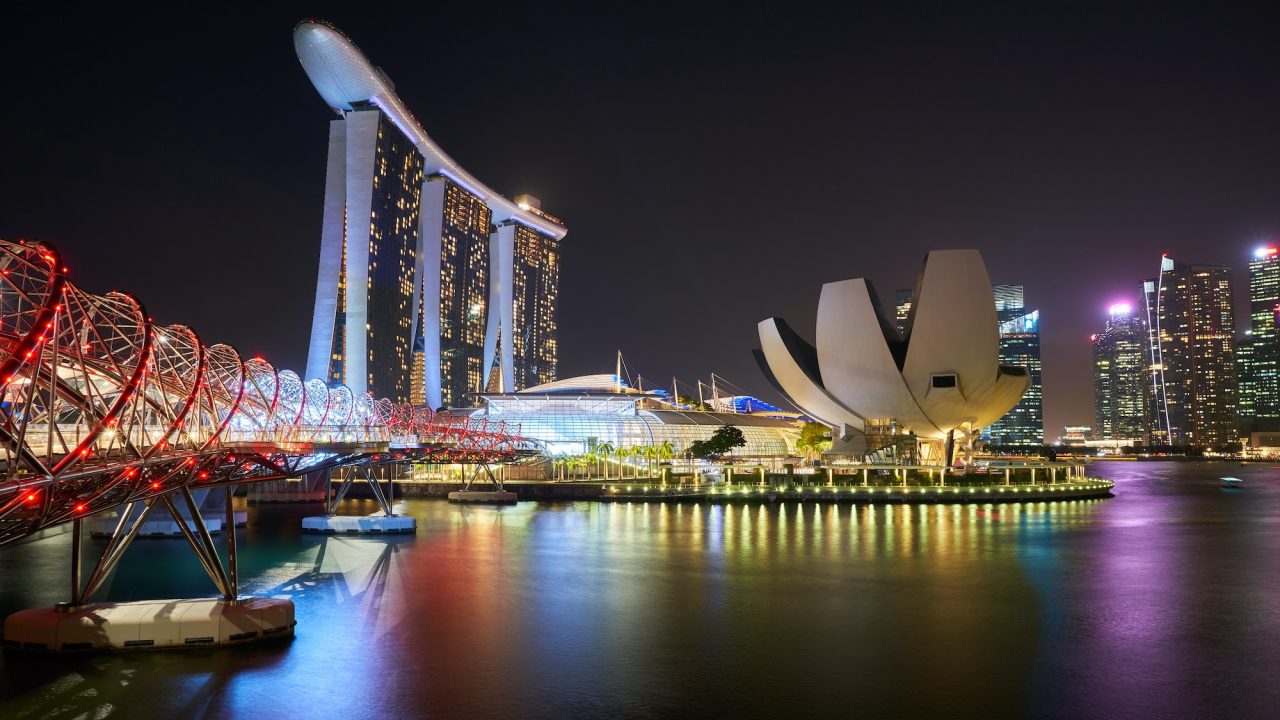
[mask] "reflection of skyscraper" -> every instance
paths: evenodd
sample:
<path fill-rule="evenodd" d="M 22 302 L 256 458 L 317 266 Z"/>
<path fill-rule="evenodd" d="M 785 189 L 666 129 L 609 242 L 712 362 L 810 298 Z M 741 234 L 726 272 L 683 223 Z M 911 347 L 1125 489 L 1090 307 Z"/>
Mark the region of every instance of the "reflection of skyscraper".
<path fill-rule="evenodd" d="M 307 374 L 393 399 L 457 406 L 471 402 L 469 394 L 485 390 L 491 370 L 505 392 L 554 379 L 557 367 L 558 242 L 567 233 L 561 221 L 541 211 L 535 198 L 508 200 L 484 186 L 439 149 L 396 95 L 390 81 L 342 33 L 323 23 L 308 20 L 294 30 L 295 47 L 305 72 L 339 118 L 331 123 L 320 268 Z"/>
<path fill-rule="evenodd" d="M 1187 265 L 1162 256 L 1160 275 L 1143 283 L 1147 377 L 1143 389 L 1147 395 L 1149 443 L 1158 444 L 1213 446 L 1237 441 L 1237 386 L 1235 365 L 1234 318 L 1229 267 L 1217 265 Z"/>
<path fill-rule="evenodd" d="M 1146 412 L 1144 405 L 1144 386 L 1145 372 L 1143 328 L 1140 318 L 1132 312 L 1129 304 L 1111 305 L 1104 331 L 1092 337 L 1094 357 L 1094 390 L 1095 414 L 1094 437 L 1098 439 L 1129 439 L 1140 440 L 1145 437 Z"/>
<path fill-rule="evenodd" d="M 1238 344 L 1237 365 L 1239 373 L 1239 416 L 1244 429 L 1250 431 L 1271 431 L 1280 428 L 1280 343 L 1277 337 L 1276 316 L 1280 309 L 1280 254 L 1275 246 L 1256 249 L 1249 265 L 1250 327 L 1247 336 Z"/>
<path fill-rule="evenodd" d="M 1039 311 L 1025 308 L 1023 285 L 995 285 L 993 289 L 996 305 L 1000 344 L 999 350 L 1000 364 L 1025 367 L 1031 378 L 1029 387 L 1017 405 L 988 429 L 990 442 L 1003 445 L 1042 445 L 1044 441 L 1039 324 Z"/>

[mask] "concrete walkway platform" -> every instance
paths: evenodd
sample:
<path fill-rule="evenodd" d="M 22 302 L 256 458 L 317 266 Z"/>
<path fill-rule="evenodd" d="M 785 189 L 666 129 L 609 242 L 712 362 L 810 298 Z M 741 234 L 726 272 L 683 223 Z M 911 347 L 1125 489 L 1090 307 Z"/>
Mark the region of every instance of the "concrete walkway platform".
<path fill-rule="evenodd" d="M 517 493 L 501 491 L 454 491 L 447 494 L 448 501 L 454 503 L 477 504 L 517 504 Z"/>
<path fill-rule="evenodd" d="M 43 608 L 18 611 L 4 620 L 4 648 L 52 653 L 122 650 L 209 648 L 293 636 L 295 623 L 293 601 L 270 598 L 246 598 L 233 605 L 217 599 L 139 601 L 126 603 L 92 603 L 75 609 Z"/>
<path fill-rule="evenodd" d="M 147 519 L 137 535 L 142 538 L 181 538 L 183 535 L 177 523 L 170 517 L 163 517 L 159 519 Z M 87 524 L 90 535 L 94 537 L 110 537 L 116 528 L 118 521 L 118 514 L 91 517 Z M 219 534 L 222 530 L 226 516 L 221 512 L 205 512 L 201 515 L 210 534 Z M 247 525 L 248 511 L 235 511 L 236 527 L 243 527 Z"/>
<path fill-rule="evenodd" d="M 387 516 L 380 512 L 364 516 L 313 516 L 302 518 L 302 531 L 308 533 L 335 534 L 391 534 L 398 533 L 411 534 L 416 532 L 416 518 L 400 514 L 403 506 L 397 505 L 392 508 L 394 515 Z"/>

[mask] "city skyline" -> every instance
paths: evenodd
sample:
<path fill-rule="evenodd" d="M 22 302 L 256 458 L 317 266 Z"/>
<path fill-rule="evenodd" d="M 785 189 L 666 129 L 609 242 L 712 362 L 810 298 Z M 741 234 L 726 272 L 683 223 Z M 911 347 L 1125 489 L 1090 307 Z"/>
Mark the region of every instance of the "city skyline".
<path fill-rule="evenodd" d="M 402 93 L 460 160 L 505 193 L 531 192 L 573 221 L 575 245 L 562 270 L 561 376 L 606 370 L 618 346 L 646 376 L 702 377 L 712 370 L 768 397 L 749 355 L 753 319 L 766 311 L 801 318 L 816 300 L 816 281 L 862 274 L 888 288 L 908 281 L 896 268 L 913 266 L 929 247 L 976 247 L 987 252 L 994 282 L 1024 282 L 1029 305 L 1042 311 L 1046 427 L 1092 422 L 1090 343 L 1115 297 L 1136 301 L 1131 280 L 1150 275 L 1158 253 L 1233 267 L 1239 330 L 1245 319 L 1245 266 L 1254 247 L 1280 227 L 1276 184 L 1264 170 L 1278 150 L 1264 127 L 1268 100 L 1250 97 L 1247 112 L 1228 90 L 1280 66 L 1276 51 L 1255 34 L 1259 19 L 1229 15 L 1223 36 L 1185 48 L 1169 39 L 1201 19 L 1169 10 L 1148 17 L 1122 10 L 1098 11 L 1081 22 L 1096 51 L 1069 81 L 1055 70 L 1067 34 L 1032 23 L 1024 35 L 977 17 L 969 39 L 928 21 L 913 30 L 938 58 L 969 57 L 952 70 L 872 36 L 920 18 L 890 10 L 861 18 L 856 59 L 873 62 L 880 75 L 851 75 L 879 103 L 846 102 L 821 87 L 850 68 L 817 48 L 802 59 L 819 74 L 795 86 L 794 63 L 764 64 L 751 51 L 766 34 L 799 53 L 812 44 L 794 21 L 775 23 L 750 13 L 725 20 L 695 13 L 686 20 L 693 29 L 729 22 L 713 64 L 705 45 L 646 15 L 594 11 L 573 19 L 549 10 L 496 30 L 457 16 L 426 30 L 436 52 L 424 53 L 412 21 L 318 12 L 372 47 Z M 294 61 L 287 37 L 297 14 L 271 12 L 235 20 L 239 33 L 229 54 L 224 30 L 165 15 L 130 24 L 91 14 L 23 18 L 28 32 L 4 50 L 24 71 L 16 93 L 45 111 L 39 128 L 24 125 L 0 180 L 16 208 L 0 228 L 5 237 L 48 238 L 86 258 L 80 281 L 106 290 L 112 277 L 131 276 L 157 317 L 189 320 L 251 353 L 302 368 L 321 217 L 324 131 L 315 120 L 322 107 Z M 755 167 L 740 152 L 767 129 L 774 167 L 798 188 L 768 211 L 743 212 L 737 183 Z M 145 124 L 126 113 L 98 113 L 93 135 L 81 132 L 92 108 L 119 104 L 111 87 L 68 86 L 91 57 L 120 82 L 149 88 Z M 217 282 L 234 274 L 234 263 L 274 273 L 272 281 L 204 308 L 184 290 L 190 282 Z M 1124 77 L 1144 89 L 1117 95 L 1109 62 L 1123 52 L 1121 31 L 1139 26 L 1171 31 L 1146 34 L 1147 60 L 1127 65 Z M 666 290 L 632 303 L 608 270 L 639 261 Z M 705 279 L 719 272 L 789 288 L 778 307 L 763 293 L 727 293 Z M 746 85 L 789 109 L 748 122 L 740 97 Z M 99 137 L 110 137 L 130 163 L 105 164 L 91 157 Z M 495 34 L 491 56 L 461 63 L 466 40 Z M 279 322 L 248 327 L 234 317 L 265 306 L 279 314 Z M 192 248 L 221 250 L 225 263 L 190 263 Z M 778 258 L 776 243 L 799 235 L 804 253 Z M 1178 70 L 1190 67 L 1218 83 L 1180 83 Z M 187 26 L 180 41 L 153 30 L 162 25 Z M 922 119 L 921 107 L 951 107 L 945 118 Z M 1190 103 L 1216 110 L 1198 114 L 1171 112 Z M 815 271 L 809 257 L 818 252 L 834 259 Z M 519 39 L 536 39 L 533 53 L 517 53 Z M 100 28 L 111 27 L 125 42 L 102 40 Z M 1075 115 L 1082 94 L 1096 110 Z M 221 113 L 229 105 L 272 112 Z M 1002 69 L 1013 55 L 1023 58 L 1020 70 Z M 188 271 L 176 278 L 169 269 L 186 260 Z M 488 106 L 499 89 L 508 92 L 497 108 Z M 624 41 L 643 35 L 653 39 L 640 47 Z M 1045 52 L 1021 55 L 1034 40 Z M 582 52 L 602 61 L 582 68 Z"/>

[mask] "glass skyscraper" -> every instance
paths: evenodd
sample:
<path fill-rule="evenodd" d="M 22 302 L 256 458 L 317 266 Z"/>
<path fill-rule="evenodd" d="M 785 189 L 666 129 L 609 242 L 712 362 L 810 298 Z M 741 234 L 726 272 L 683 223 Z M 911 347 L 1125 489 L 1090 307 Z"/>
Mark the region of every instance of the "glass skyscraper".
<path fill-rule="evenodd" d="M 1020 285 L 993 285 L 999 331 L 999 364 L 1025 367 L 1031 379 L 1029 387 L 1017 405 L 989 428 L 986 434 L 992 443 L 1002 445 L 1042 445 L 1044 441 L 1043 409 L 1039 323 L 1039 311 L 1025 308 L 1024 287 Z"/>
<path fill-rule="evenodd" d="M 1232 444 L 1238 440 L 1234 313 L 1229 267 L 1218 265 L 1188 265 L 1163 256 L 1158 277 L 1143 282 L 1143 310 L 1146 351 L 1144 390 L 1148 410 L 1147 431 L 1149 444 L 1212 446 Z"/>
<path fill-rule="evenodd" d="M 895 321 L 896 327 L 900 335 L 905 335 L 906 331 L 906 325 L 909 318 L 913 300 L 914 291 L 910 289 L 900 289 L 896 291 L 895 306 Z"/>
<path fill-rule="evenodd" d="M 1239 413 L 1242 431 L 1273 431 L 1280 428 L 1280 343 L 1277 337 L 1276 316 L 1280 309 L 1280 254 L 1274 245 L 1256 249 L 1249 265 L 1250 329 L 1238 346 L 1237 363 L 1239 375 Z"/>
<path fill-rule="evenodd" d="M 1104 331 L 1093 336 L 1095 424 L 1093 434 L 1096 439 L 1144 441 L 1147 415 L 1144 403 L 1144 384 L 1146 365 L 1144 358 L 1144 334 L 1142 321 L 1127 303 L 1110 306 Z"/>

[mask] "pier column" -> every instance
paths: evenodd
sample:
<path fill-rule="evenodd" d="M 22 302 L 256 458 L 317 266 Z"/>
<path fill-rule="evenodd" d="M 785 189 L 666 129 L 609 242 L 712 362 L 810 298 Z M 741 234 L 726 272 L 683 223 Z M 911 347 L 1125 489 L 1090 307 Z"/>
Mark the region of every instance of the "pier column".
<path fill-rule="evenodd" d="M 83 517 L 77 517 L 72 521 L 71 576 L 70 580 L 71 584 L 70 605 L 77 607 L 80 603 L 81 572 L 82 528 Z"/>

